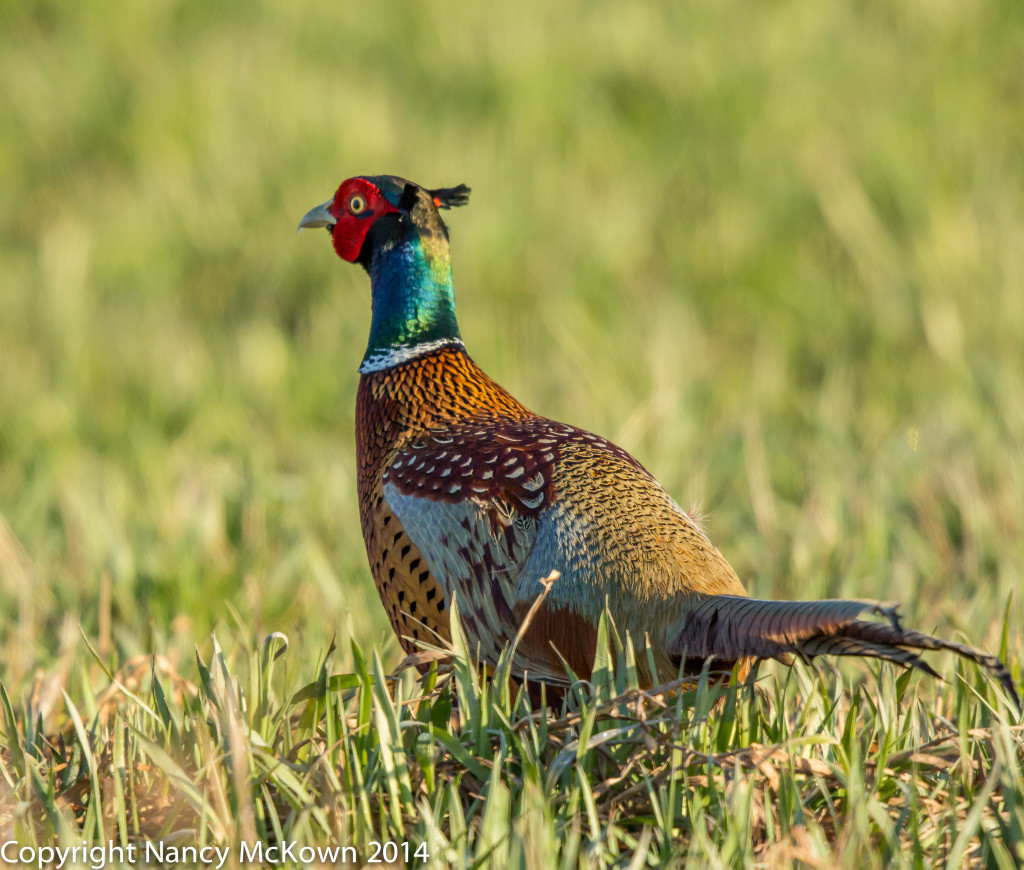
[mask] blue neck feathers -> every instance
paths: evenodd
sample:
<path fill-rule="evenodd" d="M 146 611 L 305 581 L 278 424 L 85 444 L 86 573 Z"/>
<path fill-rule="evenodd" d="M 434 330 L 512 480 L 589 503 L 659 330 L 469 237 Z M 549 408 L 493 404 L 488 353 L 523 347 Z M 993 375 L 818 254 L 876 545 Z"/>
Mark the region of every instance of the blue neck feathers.
<path fill-rule="evenodd" d="M 462 345 L 456 318 L 451 266 L 447 240 L 413 233 L 398 243 L 377 249 L 368 267 L 372 289 L 372 319 L 368 346 L 359 370 L 364 373 L 391 367 L 435 348 L 447 345 Z"/>

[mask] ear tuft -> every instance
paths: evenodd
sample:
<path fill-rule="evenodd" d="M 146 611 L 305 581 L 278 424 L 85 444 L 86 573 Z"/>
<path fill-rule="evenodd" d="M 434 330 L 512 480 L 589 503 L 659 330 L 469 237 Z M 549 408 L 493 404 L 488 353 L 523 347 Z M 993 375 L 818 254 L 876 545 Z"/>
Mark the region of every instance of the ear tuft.
<path fill-rule="evenodd" d="M 466 184 L 461 184 L 452 188 L 428 190 L 428 193 L 432 196 L 435 207 L 447 209 L 463 206 L 468 203 L 471 190 Z"/>
<path fill-rule="evenodd" d="M 407 183 L 404 188 L 398 203 L 398 207 L 406 212 L 410 212 L 416 205 L 418 198 L 418 186 L 411 183 Z"/>

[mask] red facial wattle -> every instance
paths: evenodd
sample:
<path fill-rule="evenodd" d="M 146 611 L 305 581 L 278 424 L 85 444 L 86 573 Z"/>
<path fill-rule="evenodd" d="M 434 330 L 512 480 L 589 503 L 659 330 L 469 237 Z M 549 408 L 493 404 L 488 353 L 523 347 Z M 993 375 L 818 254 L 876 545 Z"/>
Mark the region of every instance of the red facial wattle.
<path fill-rule="evenodd" d="M 352 178 L 342 183 L 335 195 L 330 211 L 337 221 L 332 232 L 333 245 L 339 257 L 349 262 L 355 262 L 358 258 L 368 232 L 373 223 L 383 215 L 391 213 L 399 213 L 399 209 L 392 205 L 375 185 L 362 178 Z"/>

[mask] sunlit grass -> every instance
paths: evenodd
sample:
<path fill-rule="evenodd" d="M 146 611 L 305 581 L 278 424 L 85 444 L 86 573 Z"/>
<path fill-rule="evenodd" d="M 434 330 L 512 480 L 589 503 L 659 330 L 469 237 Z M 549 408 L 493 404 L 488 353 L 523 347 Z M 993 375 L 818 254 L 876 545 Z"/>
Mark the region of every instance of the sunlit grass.
<path fill-rule="evenodd" d="M 837 862 L 843 866 L 985 863 L 1008 867 L 1021 860 L 1023 728 L 1009 724 L 1003 704 L 976 672 L 959 675 L 942 707 L 925 707 L 912 675 L 882 671 L 875 690 L 798 667 L 760 688 L 750 683 L 723 688 L 703 678 L 688 690 L 674 684 L 653 692 L 638 692 L 633 647 L 619 644 L 603 622 L 593 680 L 575 685 L 564 702 L 542 711 L 505 674 L 480 678 L 458 633 L 452 656 L 421 679 L 387 675 L 378 654 L 350 646 L 351 671 L 334 675 L 335 647 L 302 677 L 289 672 L 292 653 L 283 635 L 272 636 L 250 653 L 239 643 L 224 651 L 214 638 L 209 660 L 198 654 L 186 680 L 163 659 L 131 662 L 112 674 L 98 658 L 106 687 L 97 693 L 78 686 L 78 705 L 65 695 L 69 718 L 57 734 L 42 733 L 34 697 L 17 707 L 2 695 L 6 752 L 0 755 L 0 772 L 11 791 L 4 810 L 4 828 L 24 848 L 71 848 L 87 841 L 128 845 L 149 858 L 189 847 L 225 849 L 237 865 L 270 848 L 300 864 L 338 847 L 353 865 L 386 849 L 413 864 L 433 867 L 664 866 L 689 860 L 737 865 L 759 860 L 775 865 Z"/>

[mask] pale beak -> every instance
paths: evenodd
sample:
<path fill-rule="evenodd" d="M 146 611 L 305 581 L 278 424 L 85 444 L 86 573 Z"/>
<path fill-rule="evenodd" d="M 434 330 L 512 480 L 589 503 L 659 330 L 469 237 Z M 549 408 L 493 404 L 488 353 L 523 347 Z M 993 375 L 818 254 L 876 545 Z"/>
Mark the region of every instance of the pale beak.
<path fill-rule="evenodd" d="M 332 215 L 330 210 L 334 203 L 332 199 L 312 209 L 304 215 L 299 224 L 297 230 L 298 233 L 304 228 L 309 228 L 326 227 L 331 228 L 336 225 L 337 219 Z"/>

